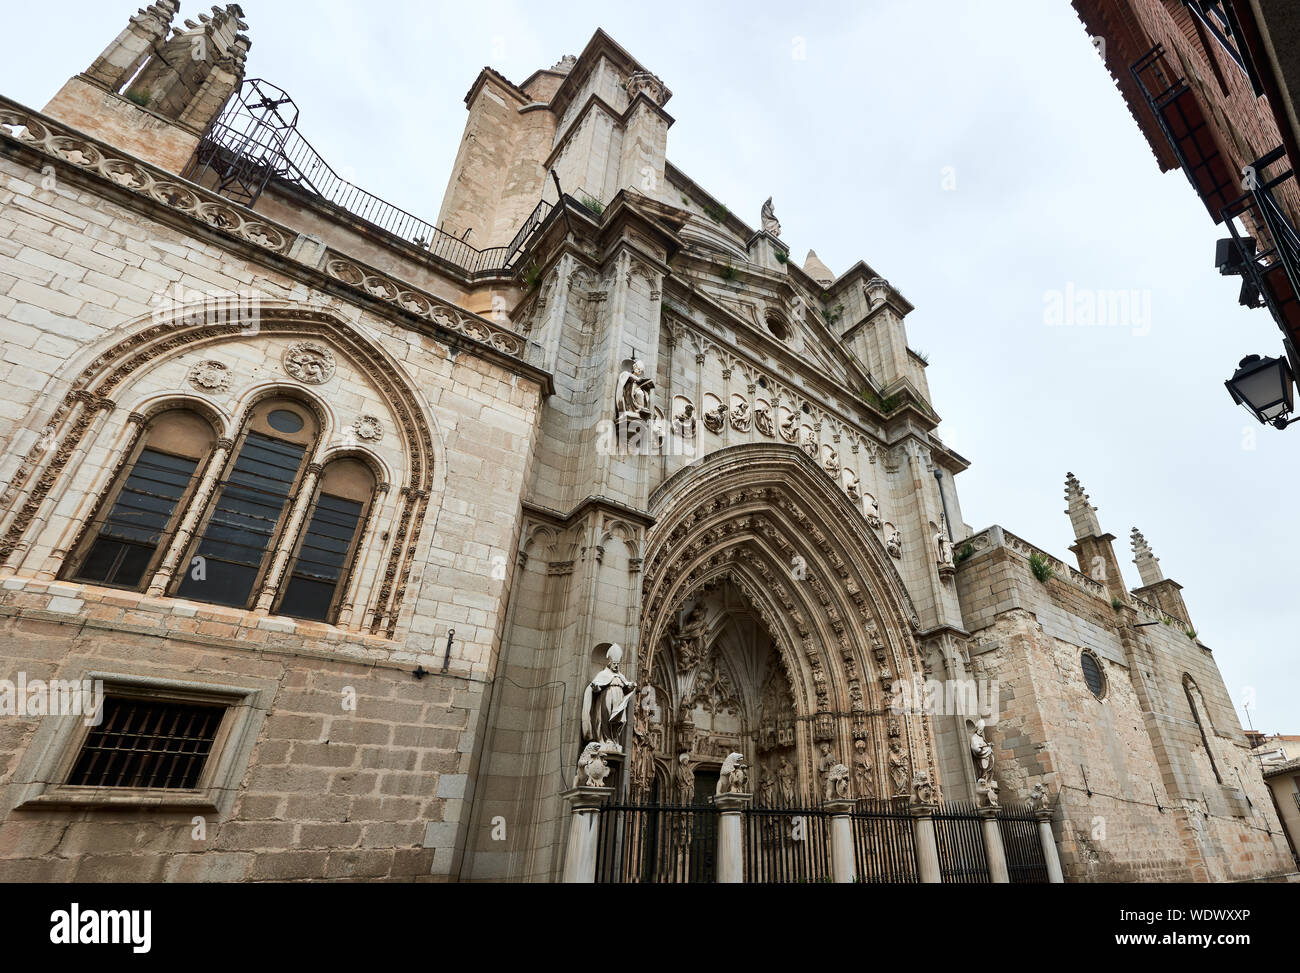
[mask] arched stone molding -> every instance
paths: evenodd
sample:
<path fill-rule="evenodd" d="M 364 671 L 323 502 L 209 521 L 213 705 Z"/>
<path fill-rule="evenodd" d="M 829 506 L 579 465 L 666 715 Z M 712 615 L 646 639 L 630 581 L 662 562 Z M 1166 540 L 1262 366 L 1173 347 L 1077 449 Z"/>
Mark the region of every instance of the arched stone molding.
<path fill-rule="evenodd" d="M 722 578 L 732 581 L 752 605 L 773 638 L 789 678 L 799 720 L 801 771 L 811 780 L 812 741 L 830 740 L 841 760 L 847 760 L 855 733 L 868 736 L 879 768 L 886 768 L 888 743 L 896 739 L 908 753 L 913 774 L 924 770 L 937 785 L 939 773 L 929 716 L 890 714 L 890 690 L 895 679 L 923 682 L 922 664 L 913 634 L 920 622 L 891 559 L 854 504 L 800 449 L 773 443 L 757 443 L 722 449 L 669 478 L 650 498 L 650 514 L 656 521 L 647 538 L 637 671 L 648 675 L 675 611 L 704 587 Z"/>
<path fill-rule="evenodd" d="M 0 563 L 8 562 L 16 550 L 24 548 L 55 500 L 50 493 L 66 474 L 74 474 L 102 414 L 113 411 L 134 375 L 176 356 L 216 344 L 250 338 L 241 321 L 207 322 L 198 305 L 145 316 L 72 359 L 56 379 L 71 385 L 43 423 L 52 442 L 38 442 L 21 462 L 0 499 L 0 509 L 12 511 L 3 522 Z M 402 366 L 364 331 L 332 309 L 288 303 L 265 302 L 259 307 L 258 334 L 323 342 L 365 376 L 395 416 L 406 457 L 406 482 L 400 487 L 400 512 L 392 529 L 384 570 L 366 622 L 372 632 L 392 638 L 432 494 L 441 493 L 445 480 L 444 447 L 433 414 Z"/>

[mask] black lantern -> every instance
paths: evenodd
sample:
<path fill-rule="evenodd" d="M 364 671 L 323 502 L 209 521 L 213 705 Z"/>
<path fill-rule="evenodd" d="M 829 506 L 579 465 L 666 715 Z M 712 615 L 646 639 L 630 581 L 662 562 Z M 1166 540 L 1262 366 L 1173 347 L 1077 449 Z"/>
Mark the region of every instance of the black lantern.
<path fill-rule="evenodd" d="M 1234 401 L 1245 406 L 1261 423 L 1274 425 L 1278 429 L 1284 429 L 1289 421 L 1287 417 L 1294 409 L 1294 390 L 1292 373 L 1285 359 L 1251 355 L 1242 359 L 1236 372 L 1225 384 Z"/>

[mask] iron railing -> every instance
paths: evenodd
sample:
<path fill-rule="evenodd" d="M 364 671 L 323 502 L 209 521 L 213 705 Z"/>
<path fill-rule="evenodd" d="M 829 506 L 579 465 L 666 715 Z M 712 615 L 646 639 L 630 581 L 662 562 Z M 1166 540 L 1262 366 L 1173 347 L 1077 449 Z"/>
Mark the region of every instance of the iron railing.
<path fill-rule="evenodd" d="M 1275 320 L 1285 333 L 1293 337 L 1300 337 L 1300 235 L 1274 194 L 1274 190 L 1295 176 L 1293 170 L 1286 166 L 1285 148 L 1279 147 L 1253 162 L 1246 170 L 1245 193 L 1225 208 L 1222 214 L 1236 246 L 1244 276 L 1263 298 Z M 1257 246 L 1255 239 L 1242 233 L 1238 227 L 1238 218 L 1248 218 L 1261 237 Z"/>
<path fill-rule="evenodd" d="M 1216 223 L 1222 220 L 1222 211 L 1240 191 L 1231 168 L 1219 149 L 1214 133 L 1199 102 L 1179 70 L 1172 65 L 1162 45 L 1158 44 L 1131 66 L 1131 73 L 1181 167 Z"/>
<path fill-rule="evenodd" d="M 710 883 L 715 881 L 718 814 L 711 805 L 685 805 L 629 802 L 605 804 L 601 807 L 597 844 L 596 882 L 601 883 Z"/>
<path fill-rule="evenodd" d="M 1032 808 L 1027 805 L 1004 805 L 999 809 L 998 822 L 1008 870 L 1010 882 L 1014 884 L 1048 883 L 1049 879 L 1043 846 L 1040 838 L 1039 823 Z"/>
<path fill-rule="evenodd" d="M 1244 42 L 1241 28 L 1235 10 L 1230 2 L 1226 3 L 1222 0 L 1183 0 L 1184 4 L 1209 35 L 1215 39 L 1234 63 L 1242 70 L 1251 85 L 1254 94 L 1257 98 L 1264 93 L 1263 85 Z"/>
<path fill-rule="evenodd" d="M 966 801 L 951 801 L 943 804 L 935 812 L 933 818 L 942 880 L 946 883 L 989 883 L 991 880 L 982 830 L 981 818 L 974 804 Z"/>
<path fill-rule="evenodd" d="M 771 805 L 755 804 L 745 810 L 745 834 L 746 847 L 744 880 L 748 883 L 803 883 L 832 881 L 829 816 L 822 807 L 776 803 Z"/>
<path fill-rule="evenodd" d="M 297 130 L 298 111 L 291 98 L 281 89 L 261 79 L 247 79 L 203 137 L 183 176 L 188 180 L 210 186 L 227 198 L 251 209 L 272 179 L 294 186 L 339 208 L 374 226 L 432 253 L 472 274 L 509 271 L 526 243 L 553 207 L 541 200 L 508 245 L 481 249 L 359 187 L 339 175 Z"/>
<path fill-rule="evenodd" d="M 890 799 L 864 799 L 857 801 L 852 817 L 854 850 L 857 881 L 865 883 L 914 883 L 919 881 L 915 851 L 913 818 L 906 798 Z"/>

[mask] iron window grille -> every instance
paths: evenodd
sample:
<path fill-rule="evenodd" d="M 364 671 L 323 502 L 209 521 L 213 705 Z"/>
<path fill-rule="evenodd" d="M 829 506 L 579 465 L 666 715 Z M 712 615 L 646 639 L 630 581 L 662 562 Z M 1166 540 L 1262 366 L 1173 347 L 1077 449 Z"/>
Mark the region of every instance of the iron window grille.
<path fill-rule="evenodd" d="M 102 722 L 89 730 L 66 782 L 71 786 L 193 790 L 198 787 L 227 708 L 223 705 L 109 694 L 104 700 Z"/>

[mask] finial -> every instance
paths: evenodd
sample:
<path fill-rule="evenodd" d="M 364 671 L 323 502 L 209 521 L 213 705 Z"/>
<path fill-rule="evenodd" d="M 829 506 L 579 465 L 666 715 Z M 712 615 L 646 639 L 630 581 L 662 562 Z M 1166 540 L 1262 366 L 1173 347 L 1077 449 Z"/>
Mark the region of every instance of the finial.
<path fill-rule="evenodd" d="M 1151 585 L 1165 579 L 1158 563 L 1159 559 L 1155 557 L 1141 531 L 1134 527 L 1131 532 L 1131 545 L 1135 555 L 1134 562 L 1138 569 L 1144 586 Z"/>
<path fill-rule="evenodd" d="M 1096 514 L 1096 508 L 1089 503 L 1089 497 L 1084 491 L 1081 484 L 1072 472 L 1067 472 L 1065 487 L 1065 498 L 1069 504 L 1065 513 L 1070 517 L 1076 540 L 1100 536 L 1102 532 Z"/>

